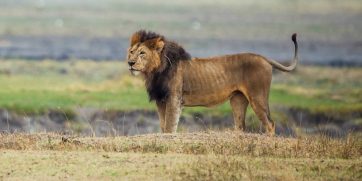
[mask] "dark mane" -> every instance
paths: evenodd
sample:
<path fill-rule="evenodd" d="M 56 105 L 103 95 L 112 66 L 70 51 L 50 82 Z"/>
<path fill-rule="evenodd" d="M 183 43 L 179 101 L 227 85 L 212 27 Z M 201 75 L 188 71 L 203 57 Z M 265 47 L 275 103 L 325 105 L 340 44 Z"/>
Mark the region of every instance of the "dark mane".
<path fill-rule="evenodd" d="M 141 30 L 141 31 L 136 32 L 131 41 L 131 47 L 133 43 L 140 43 L 156 38 L 160 38 L 165 44 L 160 56 L 161 60 L 161 66 L 157 70 L 146 77 L 146 86 L 150 101 L 163 101 L 168 98 L 169 94 L 169 89 L 168 85 L 171 78 L 173 77 L 179 62 L 182 61 L 187 61 L 192 59 L 189 53 L 185 51 L 183 47 L 172 41 L 168 41 L 164 36 L 157 34 L 153 32 Z M 138 40 L 138 42 L 134 42 L 135 35 Z"/>
<path fill-rule="evenodd" d="M 161 38 L 161 40 L 164 40 L 165 39 L 164 36 L 158 34 L 154 32 L 142 30 L 140 30 L 133 34 L 133 36 L 131 38 L 131 46 L 132 46 L 137 43 L 142 43 L 148 40 L 154 39 L 157 38 Z"/>

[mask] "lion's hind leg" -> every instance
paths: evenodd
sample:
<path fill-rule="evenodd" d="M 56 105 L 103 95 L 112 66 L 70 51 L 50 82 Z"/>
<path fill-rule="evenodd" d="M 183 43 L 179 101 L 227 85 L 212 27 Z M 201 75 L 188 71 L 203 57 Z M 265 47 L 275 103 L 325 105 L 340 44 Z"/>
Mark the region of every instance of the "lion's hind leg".
<path fill-rule="evenodd" d="M 259 119 L 263 124 L 264 127 L 266 131 L 269 135 L 274 135 L 275 133 L 275 126 L 274 122 L 271 118 L 270 116 L 268 103 L 267 96 L 257 96 L 255 97 L 251 97 L 250 102 L 252 108 Z"/>
<path fill-rule="evenodd" d="M 234 93 L 230 99 L 230 104 L 232 108 L 234 122 L 235 128 L 236 130 L 240 130 L 245 131 L 246 127 L 245 125 L 245 121 L 246 111 L 249 103 L 247 99 L 241 92 L 236 92 L 238 93 Z"/>

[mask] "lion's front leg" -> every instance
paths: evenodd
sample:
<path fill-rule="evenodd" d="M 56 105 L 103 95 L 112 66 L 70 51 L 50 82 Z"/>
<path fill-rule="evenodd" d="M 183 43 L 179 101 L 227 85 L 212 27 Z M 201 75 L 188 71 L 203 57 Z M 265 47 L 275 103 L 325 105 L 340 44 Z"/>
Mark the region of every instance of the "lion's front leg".
<path fill-rule="evenodd" d="M 160 126 L 162 133 L 165 133 L 165 117 L 166 107 L 166 103 L 163 101 L 158 101 L 156 102 L 158 114 L 160 122 Z"/>
<path fill-rule="evenodd" d="M 178 123 L 182 108 L 181 103 L 181 99 L 177 96 L 171 96 L 167 99 L 169 100 L 166 102 L 165 122 L 165 133 L 174 133 L 176 132 Z"/>

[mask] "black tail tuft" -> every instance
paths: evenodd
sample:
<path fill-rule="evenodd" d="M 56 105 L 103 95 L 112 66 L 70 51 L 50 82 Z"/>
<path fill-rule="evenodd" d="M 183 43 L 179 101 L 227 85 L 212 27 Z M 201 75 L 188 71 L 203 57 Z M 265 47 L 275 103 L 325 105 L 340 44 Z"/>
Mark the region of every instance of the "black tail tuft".
<path fill-rule="evenodd" d="M 291 37 L 293 42 L 296 42 L 296 38 L 297 34 L 295 33 L 293 33 L 292 37 Z"/>

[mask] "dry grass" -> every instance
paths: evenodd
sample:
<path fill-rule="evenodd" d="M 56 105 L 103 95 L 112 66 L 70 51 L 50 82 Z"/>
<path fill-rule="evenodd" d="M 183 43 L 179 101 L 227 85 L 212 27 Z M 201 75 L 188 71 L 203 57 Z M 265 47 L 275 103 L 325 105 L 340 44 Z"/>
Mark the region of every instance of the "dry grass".
<path fill-rule="evenodd" d="M 0 179 L 25 180 L 62 180 L 66 179 L 81 180 L 117 179 L 121 178 L 129 180 L 245 180 L 338 180 L 358 180 L 362 178 L 362 146 L 361 137 L 353 136 L 343 139 L 333 139 L 325 137 L 288 138 L 278 137 L 272 137 L 256 134 L 242 134 L 229 131 L 225 132 L 188 133 L 172 134 L 155 134 L 127 137 L 106 137 L 102 138 L 66 136 L 55 134 L 0 134 Z"/>
<path fill-rule="evenodd" d="M 207 155 L 169 154 L 135 153 L 99 152 L 78 152 L 72 151 L 68 152 L 60 151 L 24 151 L 2 150 L 0 156 L 0 179 L 19 180 L 130 180 L 356 180 L 361 179 L 361 159 L 357 160 L 325 159 L 306 159 L 302 158 L 298 159 L 274 158 L 239 156 Z"/>
<path fill-rule="evenodd" d="M 361 179 L 361 159 L 357 160 L 325 159 L 306 159 L 302 158 L 296 159 L 235 156 L 211 155 L 166 154 L 136 153 L 97 152 L 31 151 L 18 151 L 7 150 L 1 151 L 0 158 L 2 164 L 0 164 L 0 179 L 19 180 L 130 180 L 356 180 Z"/>
<path fill-rule="evenodd" d="M 322 136 L 313 136 L 301 138 L 270 137 L 265 135 L 236 133 L 229 131 L 224 132 L 190 133 L 166 134 L 154 134 L 126 137 L 70 137 L 53 134 L 34 134 L 30 135 L 24 134 L 0 134 L 0 149 L 27 150 L 31 150 L 84 151 L 126 152 L 145 153 L 154 153 L 203 154 L 232 155 L 246 155 L 256 157 L 264 156 L 267 157 L 293 158 L 338 158 L 347 159 L 360 158 L 362 154 L 362 142 L 360 136 L 351 136 L 341 139 L 334 139 Z"/>

